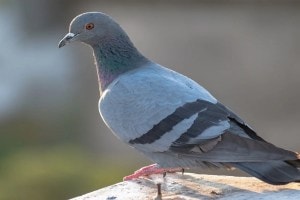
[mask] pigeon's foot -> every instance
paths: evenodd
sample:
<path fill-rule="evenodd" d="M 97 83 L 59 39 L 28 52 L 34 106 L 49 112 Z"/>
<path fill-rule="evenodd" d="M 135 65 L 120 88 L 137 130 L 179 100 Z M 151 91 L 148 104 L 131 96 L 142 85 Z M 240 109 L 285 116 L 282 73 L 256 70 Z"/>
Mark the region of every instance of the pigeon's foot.
<path fill-rule="evenodd" d="M 151 164 L 153 165 L 146 166 L 134 172 L 134 174 L 127 176 L 122 179 L 125 181 L 135 179 L 136 179 L 142 176 L 148 176 L 154 174 L 163 174 L 163 176 L 165 176 L 167 172 L 168 173 L 183 172 L 183 169 L 181 168 L 161 168 L 156 164 Z"/>

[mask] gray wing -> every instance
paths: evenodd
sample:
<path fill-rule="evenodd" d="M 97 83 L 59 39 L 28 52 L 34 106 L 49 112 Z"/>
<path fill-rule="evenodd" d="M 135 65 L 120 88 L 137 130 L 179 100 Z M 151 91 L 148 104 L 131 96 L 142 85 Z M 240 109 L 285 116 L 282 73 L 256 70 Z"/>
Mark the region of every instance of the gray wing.
<path fill-rule="evenodd" d="M 184 104 L 151 128 L 149 131 L 137 138 L 130 140 L 129 143 L 133 146 L 140 149 L 154 161 L 164 164 L 164 158 L 160 154 L 171 155 L 181 158 L 184 163 L 186 159 L 192 159 L 207 162 L 224 162 L 228 163 L 233 162 L 259 162 L 267 160 L 291 160 L 295 159 L 295 153 L 281 149 L 267 142 L 256 134 L 247 124 L 231 111 L 220 103 L 213 103 L 203 100 L 198 100 Z M 178 134 L 171 137 L 164 137 L 169 133 L 177 130 Z M 181 159 L 173 160 L 175 165 Z M 164 148 L 160 148 L 163 144 Z M 160 149 L 168 149 L 162 151 Z M 185 121 L 190 123 L 183 123 Z"/>
<path fill-rule="evenodd" d="M 206 107 L 205 111 L 200 113 L 194 122 L 192 126 L 170 145 L 169 152 L 170 152 L 191 157 L 196 157 L 204 161 L 217 162 L 259 162 L 269 160 L 291 160 L 295 159 L 295 153 L 277 147 L 272 144 L 267 142 L 255 133 L 246 123 L 230 110 L 220 103 L 213 104 L 205 101 L 198 101 L 198 103 Z M 214 130 L 223 122 L 227 122 L 229 126 L 221 132 L 220 131 L 218 136 L 212 138 L 208 137 L 211 135 L 215 136 Z"/>
<path fill-rule="evenodd" d="M 168 153 L 182 155 L 184 158 L 183 164 L 188 163 L 193 167 L 198 166 L 219 167 L 236 167 L 261 180 L 274 185 L 286 184 L 292 182 L 300 182 L 300 155 L 297 153 L 279 148 L 261 138 L 246 124 L 236 115 L 220 103 L 210 105 L 208 102 L 207 112 L 207 116 L 198 117 L 192 127 L 183 134 L 170 147 Z M 200 135 L 204 133 L 197 130 L 204 130 L 202 124 L 206 124 L 206 130 L 209 129 L 209 125 L 216 123 L 218 119 L 227 120 L 230 125 L 230 127 L 217 137 L 208 140 L 202 139 Z"/>

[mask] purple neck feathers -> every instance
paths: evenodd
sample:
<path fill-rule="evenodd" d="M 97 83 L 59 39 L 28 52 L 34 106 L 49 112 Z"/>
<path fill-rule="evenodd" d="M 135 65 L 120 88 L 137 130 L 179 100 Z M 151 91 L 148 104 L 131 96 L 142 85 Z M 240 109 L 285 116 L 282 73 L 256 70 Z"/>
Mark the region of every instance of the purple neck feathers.
<path fill-rule="evenodd" d="M 100 94 L 107 88 L 109 84 L 115 80 L 118 76 L 126 72 L 137 68 L 142 66 L 150 61 L 142 55 L 134 46 L 130 40 L 127 35 L 120 35 L 119 37 L 113 38 L 107 38 L 104 40 L 99 42 L 99 44 L 94 46 L 93 47 L 95 62 L 97 70 L 100 90 Z"/>

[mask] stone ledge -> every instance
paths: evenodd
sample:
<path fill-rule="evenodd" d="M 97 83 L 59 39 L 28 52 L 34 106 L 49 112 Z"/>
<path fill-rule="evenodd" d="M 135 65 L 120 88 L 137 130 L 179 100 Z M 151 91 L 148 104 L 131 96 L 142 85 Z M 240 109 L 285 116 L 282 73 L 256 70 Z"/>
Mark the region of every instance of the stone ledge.
<path fill-rule="evenodd" d="M 130 181 L 121 182 L 98 190 L 72 199 L 73 200 L 147 200 L 160 199 L 157 195 L 157 183 L 161 183 L 162 195 L 162 200 L 206 200 L 210 199 L 231 200 L 240 200 L 253 199 L 268 200 L 272 199 L 289 200 L 300 200 L 300 183 L 291 183 L 286 185 L 276 186 L 267 184 L 255 178 L 249 177 L 218 176 L 212 175 L 205 175 L 186 173 L 184 175 L 178 174 L 169 174 L 164 178 L 160 175 L 152 175 L 149 179 L 147 178 Z"/>

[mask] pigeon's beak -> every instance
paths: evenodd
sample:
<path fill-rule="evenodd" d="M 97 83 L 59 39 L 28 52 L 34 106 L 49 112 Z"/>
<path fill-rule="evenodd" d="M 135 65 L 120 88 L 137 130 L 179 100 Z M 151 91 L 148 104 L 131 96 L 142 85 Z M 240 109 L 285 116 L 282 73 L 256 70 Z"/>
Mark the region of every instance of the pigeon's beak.
<path fill-rule="evenodd" d="M 65 35 L 63 39 L 59 42 L 58 47 L 60 48 L 73 41 L 73 40 L 76 35 L 77 34 L 71 33 L 69 33 Z"/>

